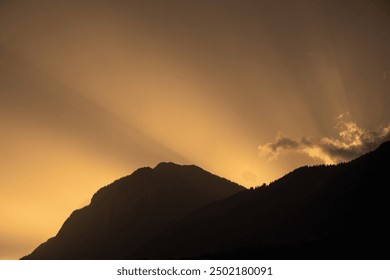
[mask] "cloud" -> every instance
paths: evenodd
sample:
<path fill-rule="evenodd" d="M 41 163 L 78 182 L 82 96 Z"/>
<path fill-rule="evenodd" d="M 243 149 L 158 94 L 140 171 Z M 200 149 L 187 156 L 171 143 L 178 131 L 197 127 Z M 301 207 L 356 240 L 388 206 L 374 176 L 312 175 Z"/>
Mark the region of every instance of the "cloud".
<path fill-rule="evenodd" d="M 274 141 L 258 147 L 260 155 L 266 156 L 269 160 L 276 159 L 281 153 L 290 152 L 295 152 L 307 154 L 308 156 L 319 159 L 326 164 L 333 164 L 351 160 L 378 147 L 382 143 L 390 140 L 390 125 L 371 130 L 365 130 L 352 121 L 341 122 L 336 126 L 339 136 L 336 138 L 328 137 L 324 137 L 318 140 L 312 140 L 307 138 L 303 138 L 299 140 L 285 136 L 280 133 L 277 135 Z"/>

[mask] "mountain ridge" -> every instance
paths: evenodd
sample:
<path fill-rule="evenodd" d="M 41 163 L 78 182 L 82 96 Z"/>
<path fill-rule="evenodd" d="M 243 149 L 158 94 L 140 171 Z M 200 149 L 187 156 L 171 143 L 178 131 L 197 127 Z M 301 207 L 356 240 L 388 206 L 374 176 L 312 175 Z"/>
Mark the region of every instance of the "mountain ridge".
<path fill-rule="evenodd" d="M 184 209 L 179 198 L 173 206 L 169 198 L 164 205 L 151 214 L 162 212 L 168 213 L 169 218 L 160 223 L 155 221 L 152 215 L 146 224 L 137 224 L 138 234 L 144 235 L 152 228 L 157 231 L 144 240 L 125 227 L 119 228 L 111 236 L 130 242 L 124 245 L 125 251 L 113 251 L 107 252 L 96 244 L 100 243 L 115 247 L 115 242 L 96 236 L 96 242 L 88 248 L 93 254 L 88 258 L 123 259 L 327 259 L 389 259 L 386 253 L 390 248 L 390 243 L 387 237 L 390 233 L 384 222 L 390 214 L 390 209 L 386 206 L 390 191 L 388 187 L 388 166 L 390 166 L 390 142 L 385 142 L 375 150 L 347 163 L 335 165 L 304 166 L 296 169 L 268 185 L 254 189 L 246 190 L 236 184 L 212 174 L 196 166 L 182 166 L 172 163 L 160 163 L 154 168 L 142 168 L 104 188 L 100 189 L 91 200 L 92 209 L 95 204 L 102 204 L 104 209 L 119 209 L 110 207 L 110 197 L 124 190 L 126 184 L 133 184 L 137 188 L 141 189 L 146 180 L 157 194 L 157 198 L 140 196 L 141 204 L 151 200 L 155 204 L 168 193 L 186 198 L 184 204 L 190 203 L 197 193 L 192 187 L 201 188 L 203 196 L 216 198 L 190 207 L 179 215 L 174 215 L 175 210 Z M 44 244 L 24 259 L 56 258 Z M 67 259 L 81 259 L 80 255 L 65 252 L 61 257 Z M 217 184 L 227 192 L 220 199 L 216 197 Z M 126 214 L 132 213 L 137 207 L 127 212 L 120 208 L 119 216 L 132 220 Z M 129 240 L 142 240 L 135 247 Z M 180 188 L 170 186 L 171 179 L 178 184 Z M 101 255 L 95 255 L 96 248 L 103 250 Z M 76 219 L 72 214 L 64 224 L 65 229 L 67 221 Z M 110 220 L 114 228 L 118 220 Z M 210 186 L 214 188 L 205 188 L 205 181 Z M 57 236 L 47 242 L 55 242 Z M 75 248 L 74 244 L 70 244 L 69 249 Z M 118 181 L 118 187 L 111 187 Z M 191 192 L 190 196 L 186 195 L 187 190 Z M 84 207 L 81 213 L 87 213 Z M 151 211 L 143 207 L 142 211 Z"/>
<path fill-rule="evenodd" d="M 43 259 L 105 259 L 110 258 L 117 259 L 122 257 L 125 252 L 119 252 L 124 246 L 127 251 L 132 251 L 154 235 L 168 227 L 187 213 L 211 202 L 228 196 L 245 188 L 237 184 L 216 176 L 196 166 L 182 166 L 171 163 L 161 163 L 154 168 L 144 167 L 136 170 L 131 175 L 125 176 L 98 190 L 93 196 L 89 205 L 83 208 L 74 211 L 64 223 L 56 236 L 41 245 L 29 255 L 25 256 L 24 259 L 38 258 Z"/>
<path fill-rule="evenodd" d="M 386 186 L 388 169 L 390 165 L 390 141 L 382 145 L 376 150 L 347 163 L 329 166 L 324 165 L 298 168 L 267 186 L 250 191 L 238 193 L 221 201 L 216 202 L 192 213 L 164 235 L 139 251 L 130 258 L 175 259 L 179 258 L 192 259 L 197 258 L 260 259 L 388 259 L 388 255 L 378 248 L 390 249 L 390 243 L 387 237 L 390 233 L 384 222 L 390 213 L 386 206 L 390 191 Z M 368 191 L 372 184 L 376 187 Z"/>

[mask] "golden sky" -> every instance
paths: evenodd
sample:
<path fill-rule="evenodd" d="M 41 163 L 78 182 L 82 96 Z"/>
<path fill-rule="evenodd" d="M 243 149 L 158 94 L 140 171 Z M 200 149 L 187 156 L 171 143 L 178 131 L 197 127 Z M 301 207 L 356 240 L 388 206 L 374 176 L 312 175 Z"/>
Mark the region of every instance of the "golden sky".
<path fill-rule="evenodd" d="M 382 141 L 390 139 L 390 51 L 390 3 L 385 0 L 348 1 L 306 0 L 206 1 L 202 0 L 136 1 L 105 0 L 29 1 L 0 1 L 0 259 L 19 258 L 56 233 L 73 210 L 87 204 L 92 195 L 101 187 L 143 166 L 153 166 L 162 161 L 199 165 L 205 169 L 249 187 L 272 181 L 299 165 L 337 162 L 350 159 L 374 147 Z"/>

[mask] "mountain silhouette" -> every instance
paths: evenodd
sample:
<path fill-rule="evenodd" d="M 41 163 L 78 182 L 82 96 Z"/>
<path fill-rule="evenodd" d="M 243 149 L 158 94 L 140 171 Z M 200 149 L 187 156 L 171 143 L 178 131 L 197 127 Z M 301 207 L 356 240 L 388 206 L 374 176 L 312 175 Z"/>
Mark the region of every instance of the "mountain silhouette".
<path fill-rule="evenodd" d="M 93 196 L 90 205 L 75 211 L 71 215 L 65 222 L 57 235 L 41 245 L 23 259 L 122 259 L 126 257 L 140 246 L 177 221 L 186 214 L 193 210 L 217 200 L 225 198 L 239 191 L 244 191 L 244 187 L 211 174 L 195 166 L 181 166 L 171 163 L 160 163 L 154 169 L 147 167 L 136 170 L 133 174 L 122 178 L 101 189 Z"/>
<path fill-rule="evenodd" d="M 388 174 L 390 163 L 390 142 L 385 142 L 378 149 L 350 162 L 337 165 L 301 167 L 268 185 L 248 190 L 196 167 L 163 163 L 154 168 L 143 168 L 98 191 L 94 196 L 90 205 L 73 213 L 64 224 L 57 236 L 44 243 L 24 259 L 235 259 L 388 259 L 390 248 L 390 231 L 386 222 L 390 214 L 389 201 L 390 195 Z"/>
<path fill-rule="evenodd" d="M 176 225 L 137 252 L 132 258 L 173 259 L 335 259 L 389 259 L 390 241 L 389 242 L 390 230 L 387 224 L 390 212 L 389 204 L 390 192 L 389 186 L 390 142 L 386 142 L 376 150 L 348 163 L 340 164 L 336 166 L 325 166 L 301 167 L 272 183 L 268 186 L 242 192 L 193 212 Z"/>

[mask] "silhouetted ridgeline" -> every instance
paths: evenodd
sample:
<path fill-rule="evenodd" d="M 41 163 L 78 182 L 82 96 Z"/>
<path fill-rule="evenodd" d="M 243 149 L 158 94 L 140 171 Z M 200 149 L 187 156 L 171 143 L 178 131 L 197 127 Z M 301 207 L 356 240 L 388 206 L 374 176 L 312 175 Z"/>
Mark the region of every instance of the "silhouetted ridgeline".
<path fill-rule="evenodd" d="M 299 168 L 266 187 L 241 191 L 240 187 L 197 168 L 163 164 L 164 170 L 153 169 L 142 169 L 101 190 L 94 196 L 91 205 L 72 214 L 56 237 L 38 247 L 27 259 L 58 258 L 75 259 L 81 258 L 178 259 L 216 258 L 222 259 L 389 259 L 390 243 L 387 222 L 390 213 L 389 200 L 390 142 L 386 142 L 376 150 L 348 163 L 335 166 L 320 166 Z M 191 198 L 198 187 L 200 191 L 198 199 Z M 149 213 L 141 222 L 136 218 L 143 213 Z M 221 192 L 204 193 L 211 188 Z M 137 190 L 138 196 L 131 195 Z M 173 181 L 175 186 L 169 187 Z"/>
<path fill-rule="evenodd" d="M 229 196 L 244 189 L 243 187 L 209 173 L 196 166 L 181 166 L 171 163 L 161 163 L 153 169 L 148 167 L 139 169 L 129 176 L 119 179 L 110 185 L 99 190 L 93 197 L 90 205 L 75 211 L 71 215 L 65 222 L 57 235 L 41 245 L 30 255 L 24 258 L 29 259 L 121 259 L 126 257 L 148 241 L 176 222 L 186 214 L 200 207 Z"/>

